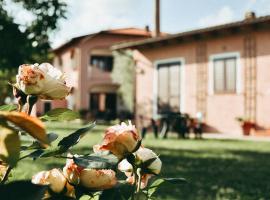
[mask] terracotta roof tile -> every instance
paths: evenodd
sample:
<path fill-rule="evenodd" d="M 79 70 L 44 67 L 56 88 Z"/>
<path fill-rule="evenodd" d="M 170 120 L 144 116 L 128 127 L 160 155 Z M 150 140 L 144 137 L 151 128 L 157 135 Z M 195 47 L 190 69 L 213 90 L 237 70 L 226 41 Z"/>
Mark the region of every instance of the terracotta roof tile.
<path fill-rule="evenodd" d="M 120 29 L 116 29 L 104 30 L 96 33 L 84 35 L 77 37 L 72 38 L 72 39 L 58 47 L 52 50 L 52 51 L 56 53 L 60 51 L 73 45 L 74 45 L 78 44 L 81 40 L 87 37 L 91 37 L 99 34 L 106 33 L 111 34 L 128 35 L 151 37 L 152 33 L 150 31 L 146 31 L 146 29 L 134 28 L 122 28 Z M 162 34 L 167 35 L 166 33 L 162 33 Z"/>
<path fill-rule="evenodd" d="M 153 38 L 149 38 L 144 40 L 130 42 L 113 45 L 112 48 L 113 50 L 120 49 L 130 48 L 141 47 L 146 45 L 150 45 L 152 44 L 170 40 L 193 36 L 194 35 L 198 35 L 206 33 L 209 33 L 217 31 L 222 31 L 228 29 L 236 28 L 238 27 L 254 25 L 262 23 L 270 23 L 270 14 L 266 16 L 259 17 L 252 19 L 248 19 L 240 21 L 224 24 L 205 28 L 193 30 L 191 31 L 183 32 L 175 34 L 171 34 L 166 36 L 162 36 Z"/>

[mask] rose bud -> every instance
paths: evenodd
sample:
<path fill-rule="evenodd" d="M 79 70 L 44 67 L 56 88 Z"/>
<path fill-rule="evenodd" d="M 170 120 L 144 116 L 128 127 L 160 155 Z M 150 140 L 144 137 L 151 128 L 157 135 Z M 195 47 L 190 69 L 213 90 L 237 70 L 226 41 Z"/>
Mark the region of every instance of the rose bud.
<path fill-rule="evenodd" d="M 63 173 L 66 178 L 67 178 L 68 182 L 74 185 L 75 185 L 79 184 L 80 180 L 80 174 L 83 169 L 84 168 L 80 167 L 74 163 L 73 159 L 67 159 L 66 162 L 66 164 L 64 168 L 63 169 Z M 69 157 L 73 156 L 70 154 L 68 154 L 68 158 Z M 75 156 L 77 156 L 78 155 L 73 155 Z"/>
<path fill-rule="evenodd" d="M 53 169 L 49 171 L 42 171 L 38 173 L 32 177 L 32 183 L 34 184 L 45 185 L 49 185 L 50 188 L 53 192 L 58 193 L 62 192 L 65 187 L 67 181 L 61 170 L 57 169 Z"/>
<path fill-rule="evenodd" d="M 120 159 L 124 158 L 129 154 L 133 152 L 137 146 L 140 140 L 140 137 L 134 125 L 132 125 L 130 121 L 128 125 L 123 122 L 119 125 L 112 126 L 107 129 L 104 136 L 102 144 L 99 146 L 95 146 L 96 149 L 98 147 L 99 150 L 108 150 L 110 151 L 116 156 Z"/>
<path fill-rule="evenodd" d="M 104 169 L 100 170 L 92 169 L 84 169 L 81 171 L 80 180 L 80 184 L 84 187 L 91 189 L 102 190 L 112 188 L 117 182 L 115 174 L 116 173 L 112 170 L 108 170 Z"/>
<path fill-rule="evenodd" d="M 71 88 L 66 86 L 65 77 L 62 72 L 48 63 L 44 63 L 40 65 L 36 64 L 32 65 L 26 64 L 19 66 L 18 74 L 16 77 L 16 87 L 28 95 L 36 95 L 42 99 L 47 99 L 51 100 L 56 99 L 62 99 L 66 97 L 70 92 Z"/>

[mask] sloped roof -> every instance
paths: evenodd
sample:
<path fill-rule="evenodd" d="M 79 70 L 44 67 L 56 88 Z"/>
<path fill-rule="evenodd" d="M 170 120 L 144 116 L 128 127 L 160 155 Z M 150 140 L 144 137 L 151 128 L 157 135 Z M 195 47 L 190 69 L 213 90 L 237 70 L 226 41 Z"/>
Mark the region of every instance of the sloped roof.
<path fill-rule="evenodd" d="M 121 29 L 113 29 L 104 31 L 105 33 L 118 34 L 130 35 L 143 36 L 149 36 L 149 37 L 151 36 L 151 32 L 150 31 L 146 31 L 146 29 L 132 28 L 123 28 Z"/>
<path fill-rule="evenodd" d="M 52 50 L 54 52 L 58 52 L 63 50 L 64 49 L 79 43 L 79 42 L 85 38 L 89 37 L 93 37 L 96 35 L 105 33 L 110 34 L 127 35 L 139 36 L 146 37 L 151 37 L 152 32 L 145 30 L 147 29 L 133 28 L 123 28 L 119 29 L 112 29 L 100 31 L 92 34 L 83 35 L 81 36 L 72 38 L 72 39 L 58 47 Z"/>
<path fill-rule="evenodd" d="M 153 38 L 145 39 L 140 41 L 136 41 L 117 44 L 112 46 L 112 49 L 116 50 L 118 49 L 133 48 L 137 48 L 149 45 L 154 45 L 152 44 L 166 42 L 169 40 L 178 39 L 179 41 L 184 38 L 187 37 L 201 35 L 207 33 L 212 33 L 214 32 L 228 30 L 241 27 L 248 26 L 255 26 L 259 24 L 267 23 L 270 29 L 270 15 L 266 15 L 268 16 L 257 17 L 252 19 L 247 19 L 235 22 L 204 28 L 194 30 L 175 34 L 171 34 L 166 36 L 162 36 Z"/>

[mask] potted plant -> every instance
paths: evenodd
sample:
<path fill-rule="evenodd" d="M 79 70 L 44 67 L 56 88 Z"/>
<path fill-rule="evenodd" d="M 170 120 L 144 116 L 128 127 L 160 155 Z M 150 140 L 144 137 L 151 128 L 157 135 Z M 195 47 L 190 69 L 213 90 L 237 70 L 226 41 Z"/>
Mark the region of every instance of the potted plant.
<path fill-rule="evenodd" d="M 250 135 L 251 129 L 255 127 L 255 123 L 253 121 L 246 117 L 239 117 L 235 118 L 240 122 L 242 129 L 243 135 L 248 135 L 246 136 Z"/>

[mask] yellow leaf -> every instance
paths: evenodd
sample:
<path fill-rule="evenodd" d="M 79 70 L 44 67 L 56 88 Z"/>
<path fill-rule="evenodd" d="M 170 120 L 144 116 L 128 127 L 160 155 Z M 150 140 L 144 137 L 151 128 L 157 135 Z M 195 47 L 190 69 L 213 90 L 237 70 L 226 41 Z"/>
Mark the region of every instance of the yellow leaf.
<path fill-rule="evenodd" d="M 22 129 L 41 142 L 45 144 L 48 144 L 48 139 L 46 133 L 44 124 L 43 124 L 38 118 L 30 116 L 25 113 L 21 112 L 17 112 L 13 111 L 13 112 L 0 111 L 0 117 L 2 117 L 11 122 Z"/>
<path fill-rule="evenodd" d="M 20 140 L 18 134 L 13 130 L 9 128 L 2 126 L 0 126 L 0 157 L 1 159 L 12 167 L 14 167 L 19 159 L 20 151 Z"/>

